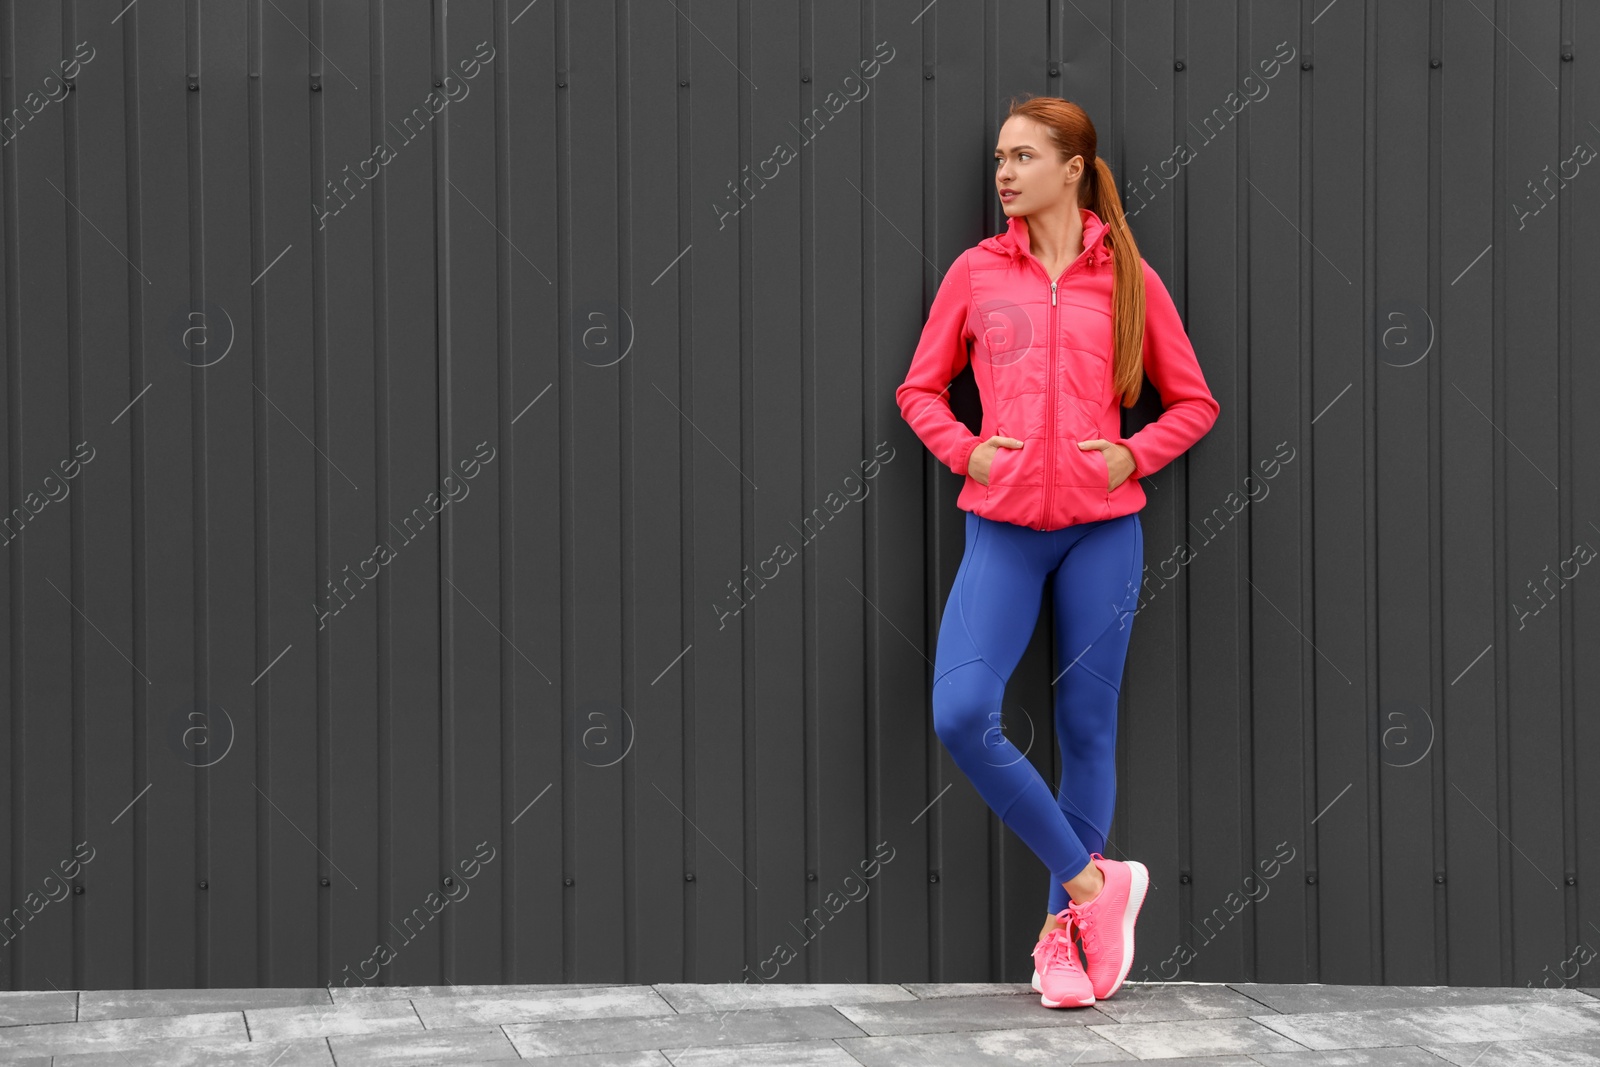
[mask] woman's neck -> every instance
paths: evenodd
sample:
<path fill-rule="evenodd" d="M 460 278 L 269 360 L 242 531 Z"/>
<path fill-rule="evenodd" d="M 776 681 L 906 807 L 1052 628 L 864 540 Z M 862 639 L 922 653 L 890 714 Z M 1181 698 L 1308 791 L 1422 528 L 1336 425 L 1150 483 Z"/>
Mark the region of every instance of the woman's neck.
<path fill-rule="evenodd" d="M 1045 267 L 1053 279 L 1083 251 L 1083 221 L 1076 205 L 1066 204 L 1062 208 L 1027 216 L 1030 251 Z"/>

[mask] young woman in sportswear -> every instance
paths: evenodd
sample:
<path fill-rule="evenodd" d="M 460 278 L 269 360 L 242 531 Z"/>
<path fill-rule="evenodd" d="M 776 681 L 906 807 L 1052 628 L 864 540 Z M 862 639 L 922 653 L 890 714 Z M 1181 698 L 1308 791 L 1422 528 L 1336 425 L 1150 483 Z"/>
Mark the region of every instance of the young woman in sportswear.
<path fill-rule="evenodd" d="M 1167 289 L 1137 250 L 1110 169 L 1096 153 L 1096 131 L 1081 107 L 1057 97 L 1014 100 L 997 139 L 995 180 L 1008 229 L 964 251 L 944 275 L 896 403 L 928 450 L 965 481 L 956 503 L 965 512 L 965 550 L 939 627 L 932 697 L 935 733 L 986 802 L 1050 869 L 1049 914 L 1034 950 L 1034 987 L 1047 1007 L 1082 1006 L 1113 996 L 1132 967 L 1135 922 L 1149 884 L 1145 866 L 1102 856 L 1115 803 L 1115 745 L 1119 691 L 1143 569 L 1141 483 L 1208 432 L 1219 412 Z M 1057 794 L 999 729 L 1003 689 L 1031 637 L 1045 592 L 1054 610 L 1059 675 L 1054 679 L 1054 714 L 1063 762 Z M 945 396 L 950 382 L 970 361 L 984 411 L 979 435 L 955 417 Z M 1153 423 L 1123 438 L 1119 407 L 1136 403 L 1146 373 L 1160 394 L 1164 411 Z M 1082 939 L 1082 963 L 1072 938 Z"/>

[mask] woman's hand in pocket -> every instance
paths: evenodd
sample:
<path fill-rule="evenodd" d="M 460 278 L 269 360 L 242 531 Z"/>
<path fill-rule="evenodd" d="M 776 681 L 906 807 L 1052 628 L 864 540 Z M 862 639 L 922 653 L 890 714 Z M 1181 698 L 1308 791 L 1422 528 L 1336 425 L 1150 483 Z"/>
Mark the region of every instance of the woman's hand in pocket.
<path fill-rule="evenodd" d="M 968 473 L 981 484 L 988 486 L 991 466 L 997 447 L 1022 448 L 1025 442 L 1011 437 L 996 435 L 978 444 L 973 450 L 968 459 Z"/>
<path fill-rule="evenodd" d="M 1107 466 L 1108 476 L 1108 492 L 1113 490 L 1134 473 L 1136 466 L 1132 451 L 1125 446 L 1102 439 L 1094 439 L 1077 442 L 1081 451 L 1100 450 Z"/>

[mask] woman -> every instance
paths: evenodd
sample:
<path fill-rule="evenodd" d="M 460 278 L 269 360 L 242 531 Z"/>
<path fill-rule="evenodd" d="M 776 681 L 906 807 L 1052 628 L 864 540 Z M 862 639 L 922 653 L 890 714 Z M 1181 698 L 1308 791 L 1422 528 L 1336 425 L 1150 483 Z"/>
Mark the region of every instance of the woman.
<path fill-rule="evenodd" d="M 965 552 L 941 621 L 934 670 L 933 713 L 935 733 L 987 803 L 1050 869 L 1049 913 L 1034 952 L 1034 986 L 1046 1007 L 1085 1006 L 1115 994 L 1132 967 L 1135 922 L 1149 883 L 1144 865 L 1102 856 L 1115 801 L 1115 745 L 1119 691 L 1143 563 L 1141 481 L 1183 453 L 1210 429 L 1219 413 L 1169 293 L 1136 248 L 1108 165 L 1097 156 L 1095 127 L 1080 107 L 1057 97 L 1014 100 L 997 140 L 995 180 L 1008 228 L 960 254 L 941 282 L 897 402 L 905 419 L 932 453 L 965 481 L 956 503 L 965 512 Z M 1058 635 L 1054 711 L 1063 762 L 1058 795 L 999 729 L 1004 686 L 1031 638 L 1047 583 Z M 945 397 L 949 382 L 970 360 L 984 411 L 978 436 L 954 416 Z M 1126 438 L 1120 435 L 1120 411 L 1136 401 L 1147 372 L 1165 407 L 1159 419 Z"/>

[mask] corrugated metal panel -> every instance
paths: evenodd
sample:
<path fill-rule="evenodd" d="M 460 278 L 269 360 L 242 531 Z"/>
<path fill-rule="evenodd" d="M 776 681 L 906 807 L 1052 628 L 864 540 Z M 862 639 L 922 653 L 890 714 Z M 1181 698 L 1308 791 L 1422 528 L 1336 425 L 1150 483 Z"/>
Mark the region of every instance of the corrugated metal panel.
<path fill-rule="evenodd" d="M 1583 769 L 1600 757 L 1593 729 L 1595 595 L 1582 577 L 1597 528 L 1596 369 L 1575 355 L 1596 331 L 1600 188 L 1584 173 L 1600 123 L 1600 83 L 1575 39 L 1575 4 L 848 3 L 156 2 L 113 11 L 11 0 L 3 14 L 4 463 L 7 475 L 0 876 L 10 921 L 0 942 L 11 989 L 471 982 L 1026 980 L 1048 875 L 984 805 L 932 736 L 928 690 L 937 623 L 963 548 L 956 479 L 926 455 L 892 404 L 934 289 L 956 253 L 1001 226 L 988 168 L 1005 97 L 1020 91 L 1068 95 L 1093 114 L 1144 252 L 1176 297 L 1224 416 L 1189 456 L 1146 481 L 1147 582 L 1126 674 L 1113 854 L 1142 858 L 1154 875 L 1133 978 L 1500 984 L 1570 980 L 1595 907 L 1579 857 L 1600 855 Z M 1051 623 L 1046 614 L 1008 689 L 1006 727 L 1053 782 Z M 967 374 L 951 390 L 958 412 L 977 425 Z M 1159 413 L 1148 393 L 1127 428 Z"/>

